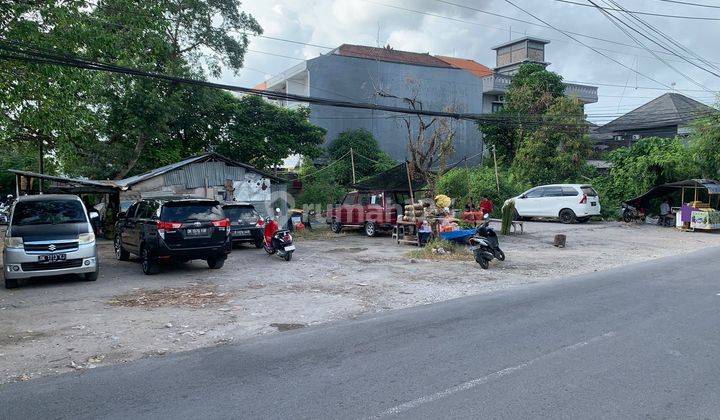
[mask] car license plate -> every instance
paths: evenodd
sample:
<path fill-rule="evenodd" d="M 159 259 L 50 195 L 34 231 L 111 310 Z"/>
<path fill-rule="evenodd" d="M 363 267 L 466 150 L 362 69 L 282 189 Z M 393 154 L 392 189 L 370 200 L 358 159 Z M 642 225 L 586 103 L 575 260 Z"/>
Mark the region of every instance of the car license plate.
<path fill-rule="evenodd" d="M 250 235 L 250 231 L 248 230 L 238 230 L 240 231 L 236 231 L 235 234 L 237 236 L 248 236 Z"/>
<path fill-rule="evenodd" d="M 64 261 L 66 260 L 66 254 L 49 254 L 45 255 L 40 255 L 37 257 L 39 263 L 50 263 Z"/>
<path fill-rule="evenodd" d="M 288 246 L 284 247 L 284 251 L 293 251 L 295 250 L 295 246 L 293 245 Z"/>
<path fill-rule="evenodd" d="M 187 236 L 207 236 L 208 234 L 208 229 L 206 228 L 187 228 L 186 231 Z"/>

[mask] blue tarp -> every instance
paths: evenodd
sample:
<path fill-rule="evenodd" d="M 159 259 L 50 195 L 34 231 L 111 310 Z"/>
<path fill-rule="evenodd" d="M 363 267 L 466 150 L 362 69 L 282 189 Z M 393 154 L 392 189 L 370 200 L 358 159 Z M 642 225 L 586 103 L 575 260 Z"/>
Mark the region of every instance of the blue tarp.
<path fill-rule="evenodd" d="M 462 230 L 458 230 L 449 232 L 441 232 L 440 237 L 445 240 L 450 241 L 466 244 L 469 238 L 475 234 L 476 230 L 474 229 L 466 229 Z"/>

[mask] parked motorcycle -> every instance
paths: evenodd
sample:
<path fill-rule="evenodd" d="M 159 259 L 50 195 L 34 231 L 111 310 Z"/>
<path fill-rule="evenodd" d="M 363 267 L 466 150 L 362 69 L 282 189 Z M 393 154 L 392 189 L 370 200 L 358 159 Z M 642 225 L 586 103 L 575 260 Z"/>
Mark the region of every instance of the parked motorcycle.
<path fill-rule="evenodd" d="M 627 223 L 633 222 L 644 222 L 645 219 L 645 215 L 643 210 L 629 204 L 623 202 L 622 207 L 622 217 L 623 221 Z"/>
<path fill-rule="evenodd" d="M 285 229 L 280 229 L 280 225 L 276 219 L 268 217 L 265 221 L 264 225 L 264 241 L 263 246 L 266 252 L 271 255 L 276 254 L 287 261 L 292 260 L 292 255 L 295 249 L 292 236 L 289 230 Z M 280 209 L 276 209 L 276 213 L 280 213 Z"/>
<path fill-rule="evenodd" d="M 0 225 L 7 225 L 9 221 L 10 211 L 10 206 L 4 204 L 0 204 Z"/>
<path fill-rule="evenodd" d="M 505 255 L 499 246 L 499 241 L 496 233 L 489 225 L 489 214 L 485 214 L 483 225 L 477 228 L 475 235 L 470 238 L 469 242 L 474 255 L 475 260 L 483 269 L 487 269 L 491 260 L 495 258 L 501 261 L 505 261 Z"/>

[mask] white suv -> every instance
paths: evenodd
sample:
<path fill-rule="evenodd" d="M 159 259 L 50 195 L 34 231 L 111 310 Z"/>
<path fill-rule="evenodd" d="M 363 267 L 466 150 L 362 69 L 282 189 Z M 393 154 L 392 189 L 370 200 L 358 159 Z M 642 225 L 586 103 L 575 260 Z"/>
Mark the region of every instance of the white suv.
<path fill-rule="evenodd" d="M 526 218 L 537 217 L 558 218 L 562 223 L 587 222 L 592 216 L 600 215 L 600 206 L 598 194 L 590 185 L 580 184 L 556 184 L 535 187 L 514 198 L 516 211 L 515 218 Z"/>

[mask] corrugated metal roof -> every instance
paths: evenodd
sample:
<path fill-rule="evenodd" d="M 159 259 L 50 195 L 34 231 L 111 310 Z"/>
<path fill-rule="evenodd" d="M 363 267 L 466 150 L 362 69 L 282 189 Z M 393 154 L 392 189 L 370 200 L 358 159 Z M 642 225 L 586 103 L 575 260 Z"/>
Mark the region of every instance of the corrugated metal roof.
<path fill-rule="evenodd" d="M 192 163 L 207 161 L 213 159 L 219 160 L 222 166 L 228 165 L 243 168 L 250 171 L 258 173 L 276 182 L 286 182 L 286 180 L 280 178 L 262 171 L 250 165 L 234 161 L 217 153 L 209 153 L 189 158 L 182 161 L 161 167 L 148 172 L 121 180 L 114 181 L 114 183 L 122 187 L 127 188 L 138 183 L 146 180 L 178 169 L 183 168 Z M 200 175 L 194 173 L 189 176 L 195 181 L 197 181 L 196 177 Z M 204 186 L 204 178 L 207 174 L 207 170 L 202 176 L 202 184 L 198 186 Z M 173 180 L 177 179 L 177 175 L 173 175 Z"/>

